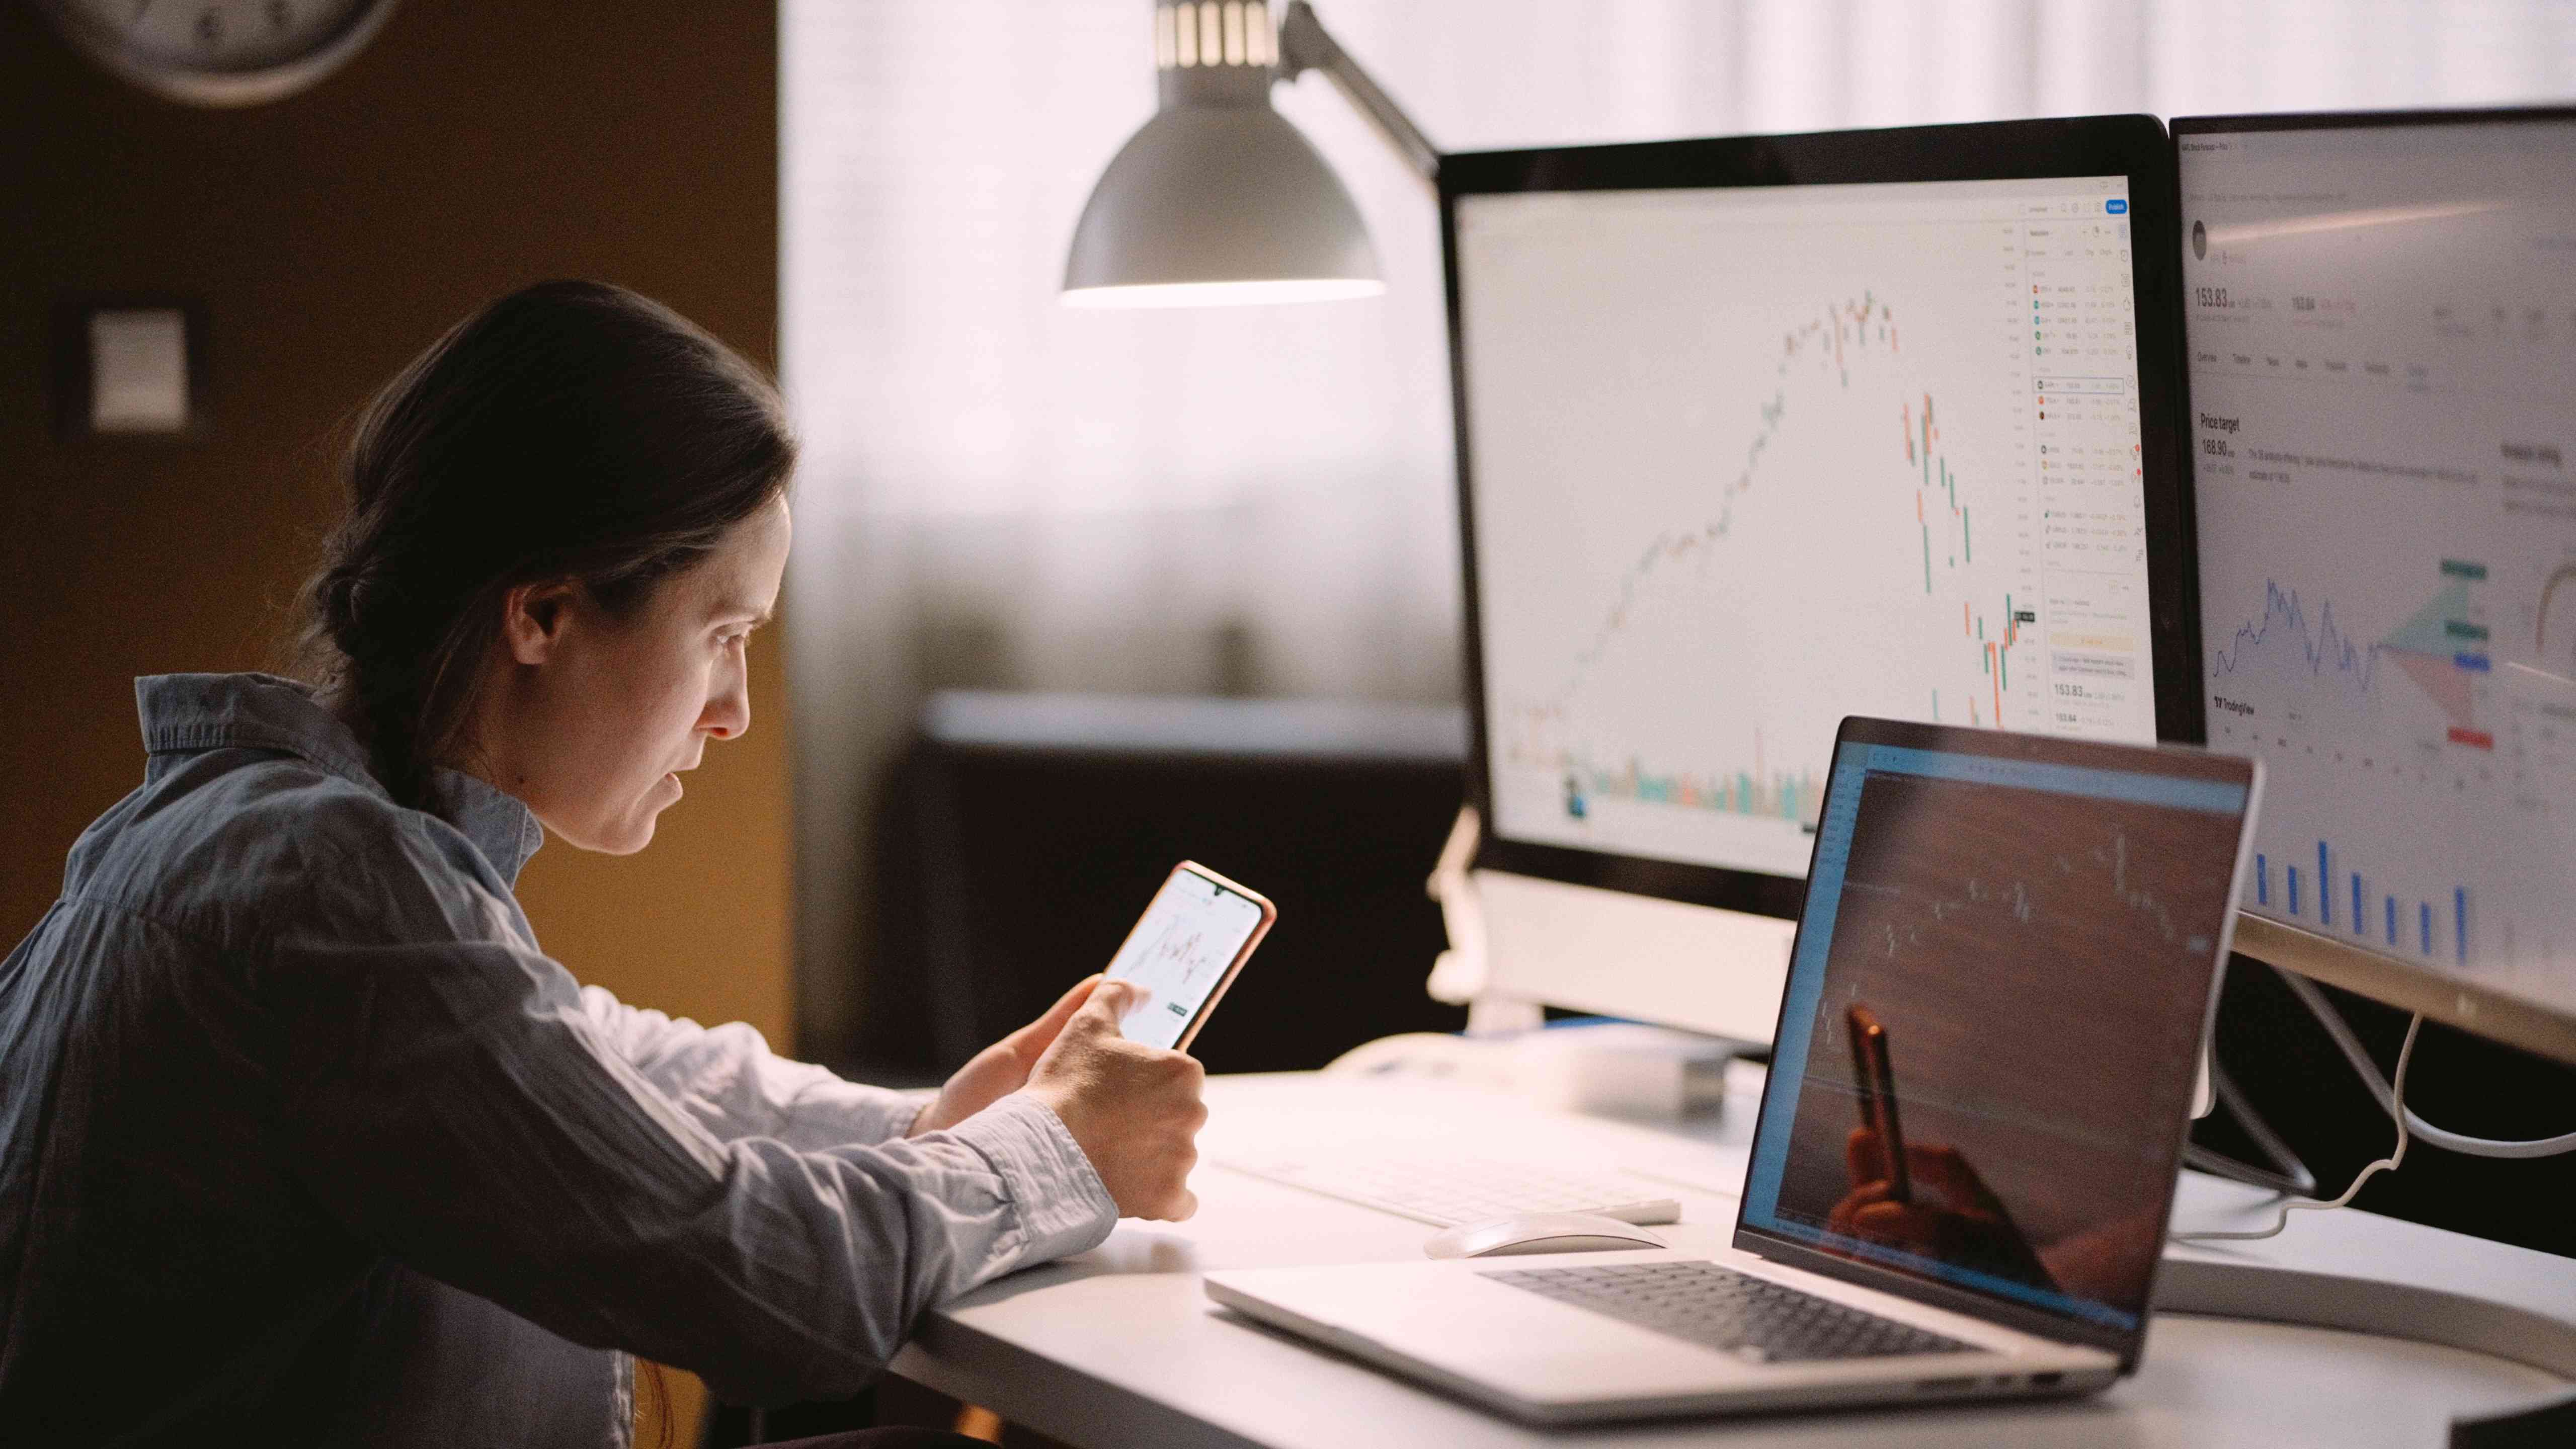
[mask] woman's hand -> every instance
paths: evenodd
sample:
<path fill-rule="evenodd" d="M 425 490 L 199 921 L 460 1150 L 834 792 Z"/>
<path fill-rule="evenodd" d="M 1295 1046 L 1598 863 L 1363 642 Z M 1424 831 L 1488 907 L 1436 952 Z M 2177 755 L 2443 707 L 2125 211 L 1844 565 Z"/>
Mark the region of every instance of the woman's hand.
<path fill-rule="evenodd" d="M 919 1112 L 907 1135 L 916 1136 L 950 1127 L 1027 1085 L 1032 1069 L 1104 978 L 1096 974 L 1076 984 L 1040 1018 L 980 1052 L 948 1080 L 937 1097 Z"/>
<path fill-rule="evenodd" d="M 1119 1020 L 1146 997 L 1143 989 L 1127 981 L 1100 981 L 1041 1057 L 1028 1079 L 1027 1090 L 1054 1110 L 1085 1154 L 1123 1216 L 1181 1221 L 1194 1214 L 1198 1201 L 1185 1185 L 1197 1157 L 1193 1138 L 1208 1114 L 1200 1099 L 1204 1068 L 1190 1055 L 1124 1039 Z"/>
<path fill-rule="evenodd" d="M 1859 1127 L 1847 1138 L 1847 1168 L 1853 1187 L 1829 1212 L 1827 1232 L 1858 1238 L 2040 1286 L 2058 1286 L 2001 1201 L 1957 1148 L 1935 1144 L 1907 1144 L 1906 1159 L 1912 1188 L 1911 1201 L 1896 1201 L 1888 1180 L 1885 1144 L 1876 1132 Z"/>

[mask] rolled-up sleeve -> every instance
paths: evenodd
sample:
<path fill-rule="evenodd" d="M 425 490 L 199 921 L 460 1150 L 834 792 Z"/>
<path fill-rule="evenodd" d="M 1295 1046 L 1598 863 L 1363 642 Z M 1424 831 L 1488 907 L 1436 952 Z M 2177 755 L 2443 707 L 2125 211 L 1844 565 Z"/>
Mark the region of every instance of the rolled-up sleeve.
<path fill-rule="evenodd" d="M 905 1140 L 887 1127 L 904 1098 L 771 1068 L 756 1034 L 677 1028 L 584 996 L 562 968 L 525 943 L 474 889 L 419 862 L 381 862 L 356 921 L 321 921 L 273 940 L 264 974 L 273 1012 L 291 1044 L 281 1086 L 282 1127 L 307 1187 L 350 1227 L 417 1269 L 493 1301 L 577 1343 L 624 1349 L 698 1372 L 724 1398 L 753 1403 L 855 1392 L 883 1367 L 923 1311 L 1013 1268 L 1095 1246 L 1113 1226 L 1117 1209 L 1060 1119 L 1037 1098 L 1016 1094 L 951 1130 Z"/>

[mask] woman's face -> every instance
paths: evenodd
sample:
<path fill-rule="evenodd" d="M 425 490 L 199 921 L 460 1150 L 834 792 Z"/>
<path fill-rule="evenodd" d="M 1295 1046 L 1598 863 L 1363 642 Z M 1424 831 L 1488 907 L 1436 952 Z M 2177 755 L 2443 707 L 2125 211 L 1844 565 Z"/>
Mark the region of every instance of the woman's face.
<path fill-rule="evenodd" d="M 492 782 L 519 797 L 553 833 L 579 848 L 614 854 L 634 853 L 651 841 L 658 816 L 684 794 L 680 776 L 698 765 L 709 739 L 733 739 L 750 727 L 746 641 L 773 609 L 792 537 L 789 511 L 783 497 L 734 527 L 705 561 L 660 583 L 625 616 L 608 613 L 578 588 L 514 599 L 504 625 L 505 679 L 479 712 L 475 740 Z"/>

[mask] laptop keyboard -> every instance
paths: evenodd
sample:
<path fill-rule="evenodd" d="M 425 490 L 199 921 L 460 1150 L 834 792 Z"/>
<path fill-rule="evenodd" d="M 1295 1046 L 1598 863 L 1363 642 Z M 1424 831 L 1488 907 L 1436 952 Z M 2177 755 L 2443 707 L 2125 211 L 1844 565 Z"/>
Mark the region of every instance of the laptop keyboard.
<path fill-rule="evenodd" d="M 1790 1362 L 1904 1356 L 1973 1351 L 1973 1346 L 1763 1279 L 1696 1261 L 1490 1272 L 1484 1277 L 1676 1338 L 1760 1362 Z"/>

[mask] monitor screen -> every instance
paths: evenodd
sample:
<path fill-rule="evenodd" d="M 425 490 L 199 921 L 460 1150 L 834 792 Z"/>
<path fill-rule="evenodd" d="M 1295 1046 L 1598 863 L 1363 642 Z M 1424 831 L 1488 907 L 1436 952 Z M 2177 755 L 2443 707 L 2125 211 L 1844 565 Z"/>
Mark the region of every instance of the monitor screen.
<path fill-rule="evenodd" d="M 2018 741 L 1957 730 L 1916 730 L 1921 739 L 1845 738 L 1839 742 L 1742 1204 L 1741 1228 L 1820 1253 L 2115 1333 L 2139 1327 L 2163 1239 L 2252 791 L 2252 767 L 2225 757 Z"/>
<path fill-rule="evenodd" d="M 2270 784 L 2243 908 L 2459 979 L 2571 1009 L 2576 999 L 2576 527 L 2576 115 L 2437 119 L 2370 125 L 2343 118 L 2188 122 L 2177 129 L 2208 742 L 2264 759 Z"/>
<path fill-rule="evenodd" d="M 1468 507 L 1490 832 L 1508 840 L 1790 878 L 1805 873 L 1836 722 L 1853 712 L 2120 741 L 2156 739 L 2130 178 L 2098 174 L 2037 179 L 1524 191 L 1460 196 L 1454 206 L 1454 248 L 1463 452 L 1474 459 Z"/>

